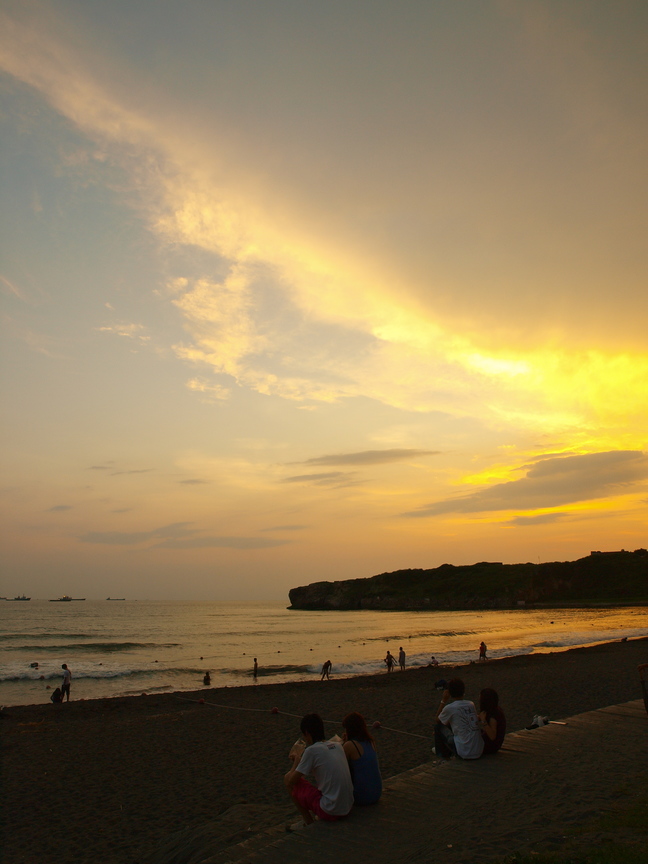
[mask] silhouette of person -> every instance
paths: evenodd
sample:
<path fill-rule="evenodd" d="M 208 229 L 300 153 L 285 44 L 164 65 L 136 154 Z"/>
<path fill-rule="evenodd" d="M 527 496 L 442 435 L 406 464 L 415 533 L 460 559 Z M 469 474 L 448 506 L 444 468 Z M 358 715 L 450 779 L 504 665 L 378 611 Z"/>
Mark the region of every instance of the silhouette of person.
<path fill-rule="evenodd" d="M 398 660 L 401 671 L 404 671 L 406 663 L 406 654 L 402 646 L 401 646 L 399 650 Z"/>
<path fill-rule="evenodd" d="M 63 680 L 61 688 L 61 702 L 64 701 L 64 697 L 66 697 L 66 701 L 70 701 L 71 673 L 66 663 L 62 664 L 63 674 Z"/>

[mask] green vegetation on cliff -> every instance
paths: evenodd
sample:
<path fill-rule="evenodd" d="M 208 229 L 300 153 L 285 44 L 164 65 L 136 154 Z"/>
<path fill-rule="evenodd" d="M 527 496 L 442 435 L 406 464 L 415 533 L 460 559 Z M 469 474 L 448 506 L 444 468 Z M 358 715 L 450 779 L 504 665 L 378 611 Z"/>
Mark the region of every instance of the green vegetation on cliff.
<path fill-rule="evenodd" d="M 592 552 L 588 557 L 569 562 L 507 564 L 486 562 L 463 566 L 445 564 L 433 569 L 409 569 L 380 574 L 372 577 L 333 582 L 319 582 L 291 589 L 289 593 L 291 608 L 306 610 L 347 609 L 443 609 L 508 608 L 524 605 L 642 604 L 648 602 L 648 550 L 639 549 L 632 552 Z"/>

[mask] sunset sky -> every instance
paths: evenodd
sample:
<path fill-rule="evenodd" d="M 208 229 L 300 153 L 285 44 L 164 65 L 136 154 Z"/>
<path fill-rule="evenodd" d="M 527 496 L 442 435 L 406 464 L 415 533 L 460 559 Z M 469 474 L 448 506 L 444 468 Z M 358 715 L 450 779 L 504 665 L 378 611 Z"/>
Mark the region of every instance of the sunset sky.
<path fill-rule="evenodd" d="M 470 563 L 569 560 L 597 551 L 648 546 L 648 105 L 648 4 L 641 2 L 390 0 L 3 0 L 0 10 L 0 162 L 2 341 L 2 594 L 287 602 L 288 588 L 315 581 L 363 577 L 400 568 Z"/>

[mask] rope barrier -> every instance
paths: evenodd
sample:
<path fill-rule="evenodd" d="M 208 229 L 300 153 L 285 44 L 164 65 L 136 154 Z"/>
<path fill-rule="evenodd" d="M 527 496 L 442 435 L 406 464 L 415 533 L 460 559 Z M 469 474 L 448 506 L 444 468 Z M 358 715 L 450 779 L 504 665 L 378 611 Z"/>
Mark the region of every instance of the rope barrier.
<path fill-rule="evenodd" d="M 180 701 L 189 702 L 195 704 L 203 704 L 212 707 L 239 711 L 243 711 L 263 713 L 268 713 L 268 709 L 243 707 L 210 702 L 204 699 L 191 699 L 187 697 L 181 697 L 174 694 L 174 698 Z M 383 726 L 379 721 L 374 721 L 379 724 L 378 727 L 374 727 L 401 734 L 421 738 L 427 740 L 434 740 L 431 736 L 424 735 L 396 729 L 392 727 Z M 269 713 L 291 717 L 301 720 L 303 715 L 298 715 L 272 708 Z M 323 722 L 337 726 L 341 725 L 339 720 L 329 720 L 323 719 Z"/>

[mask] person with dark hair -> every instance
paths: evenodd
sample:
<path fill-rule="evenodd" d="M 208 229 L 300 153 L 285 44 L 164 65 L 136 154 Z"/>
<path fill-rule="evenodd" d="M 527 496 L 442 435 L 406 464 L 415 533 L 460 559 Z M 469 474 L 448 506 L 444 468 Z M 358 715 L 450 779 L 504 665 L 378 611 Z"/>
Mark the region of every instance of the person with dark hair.
<path fill-rule="evenodd" d="M 299 812 L 305 825 L 312 824 L 315 815 L 321 820 L 334 821 L 349 814 L 353 804 L 353 785 L 347 759 L 341 744 L 333 741 L 325 741 L 324 725 L 320 715 L 312 713 L 303 717 L 300 726 L 302 737 L 306 745 L 302 753 L 294 747 L 290 754 L 293 764 L 292 768 L 285 776 L 284 781 Z M 316 786 L 305 779 L 307 775 L 313 776 Z"/>
<path fill-rule="evenodd" d="M 353 785 L 354 802 L 358 805 L 369 805 L 377 803 L 381 796 L 382 790 L 382 780 L 374 740 L 368 730 L 364 717 L 356 712 L 352 712 L 343 719 L 342 724 L 345 730 L 343 737 L 343 748 L 349 763 Z"/>
<path fill-rule="evenodd" d="M 321 681 L 325 678 L 329 681 L 332 667 L 332 663 L 330 659 L 325 661 L 322 667 L 321 674 Z"/>
<path fill-rule="evenodd" d="M 456 678 L 449 681 L 436 714 L 435 733 L 435 754 L 441 758 L 448 759 L 455 755 L 465 759 L 477 759 L 482 755 L 484 744 L 480 731 L 479 719 L 473 702 L 464 699 L 465 685 L 461 679 Z"/>
<path fill-rule="evenodd" d="M 401 671 L 405 671 L 406 661 L 406 653 L 401 645 L 399 649 L 398 661 Z"/>
<path fill-rule="evenodd" d="M 65 695 L 67 698 L 68 703 L 70 699 L 71 673 L 66 663 L 62 664 L 63 674 L 63 681 L 61 687 L 61 702 L 63 702 Z"/>
<path fill-rule="evenodd" d="M 479 715 L 481 726 L 481 734 L 484 742 L 483 755 L 497 753 L 501 747 L 506 733 L 506 719 L 502 710 L 499 706 L 499 698 L 497 692 L 491 688 L 485 688 L 480 692 Z"/>
<path fill-rule="evenodd" d="M 387 673 L 391 673 L 394 667 L 395 663 L 395 657 L 391 654 L 390 650 L 388 650 L 384 661 L 387 667 Z"/>

